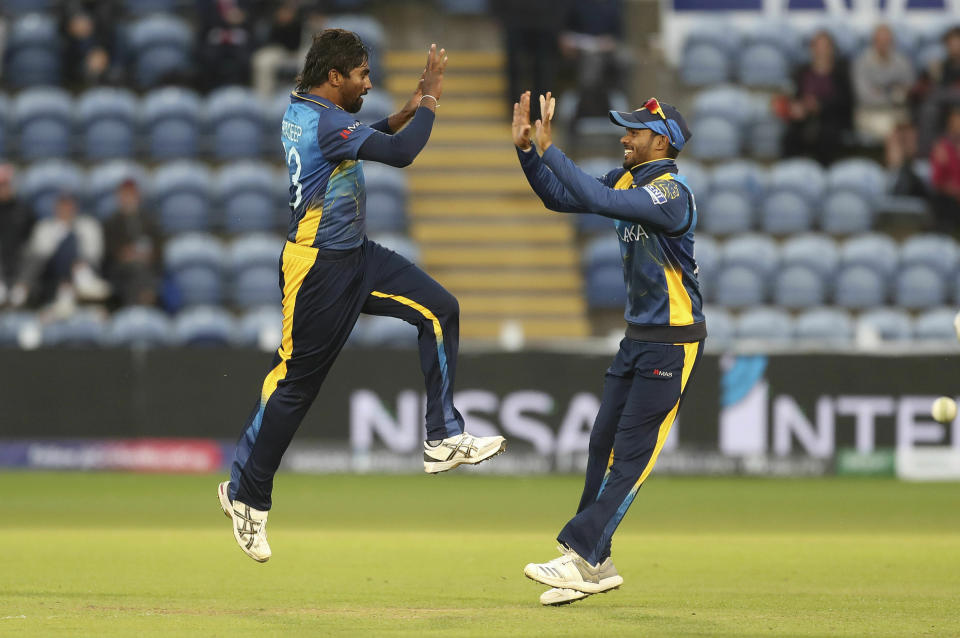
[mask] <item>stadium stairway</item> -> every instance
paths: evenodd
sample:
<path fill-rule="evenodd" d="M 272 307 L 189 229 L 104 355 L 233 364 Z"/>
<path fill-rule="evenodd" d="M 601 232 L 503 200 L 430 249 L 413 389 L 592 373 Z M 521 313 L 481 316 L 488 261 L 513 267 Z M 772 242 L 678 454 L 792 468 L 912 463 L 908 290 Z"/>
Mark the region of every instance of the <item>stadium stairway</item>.
<path fill-rule="evenodd" d="M 461 336 L 467 338 L 496 338 L 508 321 L 521 325 L 526 339 L 580 337 L 590 335 L 574 229 L 570 218 L 547 211 L 531 191 L 520 170 L 510 138 L 503 54 L 498 51 L 458 51 L 445 78 L 444 91 L 430 142 L 408 171 L 410 190 L 410 234 L 421 244 L 421 265 L 458 297 L 461 305 Z M 420 51 L 389 51 L 384 58 L 389 74 L 388 88 L 397 104 L 405 102 L 423 67 L 424 54 Z"/>

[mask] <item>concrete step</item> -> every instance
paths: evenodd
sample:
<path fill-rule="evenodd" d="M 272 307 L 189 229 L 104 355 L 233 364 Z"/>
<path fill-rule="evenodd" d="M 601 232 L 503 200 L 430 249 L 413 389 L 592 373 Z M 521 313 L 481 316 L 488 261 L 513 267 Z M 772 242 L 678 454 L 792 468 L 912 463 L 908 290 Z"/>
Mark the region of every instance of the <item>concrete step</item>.
<path fill-rule="evenodd" d="M 519 166 L 515 167 L 516 160 L 510 149 L 492 147 L 488 148 L 475 148 L 465 151 L 462 146 L 455 147 L 428 144 L 426 148 L 418 155 L 414 162 L 414 166 L 418 169 L 424 168 L 435 169 L 447 169 L 469 163 L 471 167 L 486 169 L 492 168 L 499 169 L 515 169 L 519 171 Z"/>
<path fill-rule="evenodd" d="M 541 339 L 589 337 L 591 333 L 588 320 L 583 317 L 562 317 L 558 318 L 545 318 L 517 319 L 527 340 Z M 480 338 L 495 339 L 499 336 L 503 327 L 503 320 L 493 319 L 476 319 L 460 317 L 461 338 Z"/>
<path fill-rule="evenodd" d="M 548 266 L 559 267 L 579 267 L 579 256 L 571 246 L 554 247 L 526 246 L 512 246 L 508 248 L 480 247 L 436 247 L 426 246 L 421 251 L 421 261 L 430 270 L 446 267 L 486 267 L 509 266 L 544 267 Z"/>
<path fill-rule="evenodd" d="M 431 275 L 453 292 L 492 292 L 569 291 L 579 294 L 582 286 L 580 275 L 574 268 L 567 268 L 543 270 L 494 267 L 485 269 L 463 268 L 431 268 Z"/>
<path fill-rule="evenodd" d="M 500 71 L 494 72 L 482 72 L 457 74 L 448 72 L 444 74 L 443 87 L 443 93 L 440 98 L 442 109 L 445 98 L 451 98 L 456 96 L 481 95 L 502 97 L 506 95 L 506 80 Z M 392 74 L 386 79 L 385 88 L 396 96 L 409 96 L 417 85 L 420 71 L 407 74 L 400 73 Z"/>
<path fill-rule="evenodd" d="M 486 119 L 500 121 L 506 121 L 509 110 L 505 100 L 498 97 L 448 97 L 446 93 L 441 98 L 442 104 L 437 111 L 437 120 L 461 119 L 474 121 Z M 501 138 L 505 143 L 510 141 L 510 137 Z"/>
<path fill-rule="evenodd" d="M 501 71 L 505 68 L 505 56 L 502 51 L 454 51 L 448 54 L 448 74 L 463 70 Z M 384 66 L 390 73 L 409 72 L 421 73 L 426 63 L 427 53 L 426 49 L 422 51 L 387 51 L 384 56 Z"/>
<path fill-rule="evenodd" d="M 541 223 L 482 223 L 460 222 L 446 223 L 430 220 L 425 220 L 413 227 L 411 235 L 423 246 L 433 243 L 465 243 L 494 242 L 499 244 L 506 243 L 560 243 L 565 245 L 572 241 L 574 234 L 571 226 L 560 221 L 545 221 Z"/>
<path fill-rule="evenodd" d="M 572 223 L 572 216 L 555 213 L 547 210 L 542 203 L 532 192 L 521 194 L 503 196 L 495 194 L 468 196 L 453 194 L 430 197 L 417 197 L 410 200 L 407 213 L 413 218 L 434 218 L 445 219 L 464 216 L 470 217 L 477 216 L 511 219 L 528 221 L 532 219 L 556 219 L 568 223 Z"/>
<path fill-rule="evenodd" d="M 572 314 L 576 315 L 583 314 L 586 310 L 585 303 L 579 294 L 458 294 L 462 314 L 477 319 L 487 316 L 497 317 L 508 316 L 516 316 L 531 317 L 538 316 L 553 317 L 557 315 Z"/>
<path fill-rule="evenodd" d="M 519 195 L 532 193 L 531 189 L 520 169 L 498 171 L 492 170 L 458 172 L 419 170 L 411 174 L 408 182 L 411 195 L 415 198 L 425 195 L 437 194 L 456 195 L 471 193 L 486 195 L 493 193 L 500 195 Z"/>
<path fill-rule="evenodd" d="M 506 149 L 513 154 L 513 160 L 519 172 L 519 163 L 512 143 L 511 130 L 509 124 L 499 123 L 474 123 L 451 121 L 440 114 L 434 125 L 427 148 L 440 143 L 450 144 L 454 145 L 463 152 L 466 147 L 473 151 L 473 145 L 494 145 L 501 149 Z"/>

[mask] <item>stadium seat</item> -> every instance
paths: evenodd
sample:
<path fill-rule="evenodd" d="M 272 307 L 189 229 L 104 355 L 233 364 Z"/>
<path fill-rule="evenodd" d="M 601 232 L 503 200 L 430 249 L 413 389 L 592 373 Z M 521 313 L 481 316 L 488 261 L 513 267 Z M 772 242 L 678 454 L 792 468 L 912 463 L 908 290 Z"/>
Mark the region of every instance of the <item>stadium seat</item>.
<path fill-rule="evenodd" d="M 843 266 L 862 265 L 872 269 L 885 279 L 891 278 L 896 271 L 899 259 L 899 250 L 895 241 L 887 235 L 879 233 L 869 233 L 848 239 L 841 245 L 841 262 Z"/>
<path fill-rule="evenodd" d="M 280 347 L 282 336 L 282 330 L 283 312 L 280 304 L 272 304 L 265 306 L 252 308 L 245 312 L 238 322 L 236 328 L 236 344 L 245 347 L 256 347 L 265 351 L 273 351 Z"/>
<path fill-rule="evenodd" d="M 370 316 L 365 318 L 357 333 L 355 340 L 357 345 L 374 346 L 381 348 L 389 348 L 408 349 L 417 347 L 417 331 L 412 325 L 394 317 L 382 316 Z"/>
<path fill-rule="evenodd" d="M 839 250 L 836 241 L 826 235 L 817 233 L 806 233 L 787 238 L 780 247 L 781 260 L 784 267 L 799 265 L 815 270 L 825 282 L 832 280 L 840 261 Z"/>
<path fill-rule="evenodd" d="M 759 234 L 745 234 L 727 240 L 724 246 L 723 255 L 723 262 L 725 266 L 737 265 L 746 267 L 757 272 L 761 277 L 770 278 L 774 274 L 779 262 L 779 250 L 775 241 L 767 235 Z"/>
<path fill-rule="evenodd" d="M 701 91 L 694 96 L 692 114 L 695 119 L 717 117 L 735 124 L 738 129 L 748 124 L 754 117 L 755 101 L 749 92 L 742 87 L 731 85 L 724 85 Z M 697 133 L 693 139 L 703 131 L 697 128 Z M 723 159 L 730 160 L 731 155 Z"/>
<path fill-rule="evenodd" d="M 384 90 L 378 90 L 374 89 L 364 96 L 362 108 L 357 115 L 357 119 L 368 125 L 375 123 L 390 116 L 397 110 L 394 106 L 393 100 L 389 93 Z"/>
<path fill-rule="evenodd" d="M 854 264 L 843 268 L 836 278 L 834 288 L 834 303 L 839 306 L 851 309 L 859 309 L 872 308 L 883 305 L 887 297 L 887 289 L 886 280 L 880 272 L 865 265 Z"/>
<path fill-rule="evenodd" d="M 0 313 L 0 348 L 24 348 L 33 345 L 39 345 L 39 341 L 42 334 L 39 322 L 33 313 L 24 311 L 8 311 Z M 35 344 L 30 344 L 27 332 L 32 332 L 36 335 Z"/>
<path fill-rule="evenodd" d="M 836 235 L 853 235 L 866 232 L 872 228 L 874 215 L 873 206 L 867 198 L 860 193 L 850 190 L 836 190 L 828 193 L 822 205 L 821 212 L 820 227 L 823 231 Z"/>
<path fill-rule="evenodd" d="M 204 233 L 186 233 L 171 238 L 165 243 L 163 259 L 165 270 L 172 272 L 188 267 L 205 267 L 220 272 L 228 266 L 228 254 L 223 244 L 216 236 Z"/>
<path fill-rule="evenodd" d="M 56 21 L 51 15 L 43 13 L 29 13 L 14 20 L 8 29 L 4 59 L 4 84 L 19 89 L 27 87 L 59 84 L 61 76 L 61 41 Z"/>
<path fill-rule="evenodd" d="M 165 165 L 158 169 L 154 175 L 152 186 L 152 196 L 160 227 L 168 235 L 182 232 L 208 230 L 212 225 L 211 212 L 212 200 L 212 176 L 206 165 L 184 160 Z"/>
<path fill-rule="evenodd" d="M 761 106 L 758 102 L 756 109 L 756 116 L 749 126 L 749 142 L 746 150 L 750 152 L 752 157 L 762 160 L 774 160 L 782 157 L 782 141 L 785 130 L 784 122 L 770 111 L 769 102 L 764 102 Z"/>
<path fill-rule="evenodd" d="M 86 181 L 85 196 L 87 204 L 85 211 L 101 219 L 108 219 L 116 210 L 116 191 L 119 185 L 127 179 L 131 179 L 135 181 L 144 196 L 149 189 L 149 182 L 147 173 L 141 165 L 125 160 L 114 160 L 92 168 Z"/>
<path fill-rule="evenodd" d="M 129 45 L 134 59 L 135 76 L 139 87 L 143 89 L 154 87 L 169 77 L 189 72 L 192 63 L 191 50 L 194 37 L 188 24 L 181 19 L 168 14 L 157 14 L 137 20 L 129 29 Z"/>
<path fill-rule="evenodd" d="M 611 309 L 622 308 L 626 301 L 626 291 L 624 282 L 622 265 L 596 268 L 588 272 L 586 278 L 586 297 L 588 306 L 593 309 Z"/>
<path fill-rule="evenodd" d="M 796 61 L 802 52 L 801 35 L 793 21 L 778 19 L 760 19 L 752 24 L 745 36 L 747 42 L 746 46 L 761 44 L 771 47 L 791 62 Z"/>
<path fill-rule="evenodd" d="M 823 280 L 816 271 L 805 266 L 799 265 L 793 265 L 780 270 L 775 277 L 773 285 L 774 302 L 779 306 L 791 309 L 800 309 L 818 306 L 824 303 L 826 296 L 826 288 Z"/>
<path fill-rule="evenodd" d="M 855 333 L 855 325 L 849 313 L 842 309 L 834 308 L 816 308 L 801 313 L 795 320 L 795 336 L 798 341 L 826 347 L 838 345 L 846 345 L 851 343 Z"/>
<path fill-rule="evenodd" d="M 13 101 L 12 110 L 12 127 L 18 134 L 18 154 L 22 160 L 27 161 L 49 158 L 65 158 L 70 156 L 72 148 L 73 110 L 70 94 L 59 88 L 44 87 L 30 89 L 20 92 Z"/>
<path fill-rule="evenodd" d="M 694 255 L 698 268 L 697 278 L 700 286 L 701 293 L 705 300 L 712 300 L 716 280 L 722 261 L 722 247 L 711 235 L 699 234 L 696 237 Z"/>
<path fill-rule="evenodd" d="M 279 271 L 280 258 L 284 248 L 284 239 L 275 235 L 263 233 L 253 233 L 241 236 L 232 242 L 226 252 L 229 271 L 235 275 L 248 268 L 265 268 L 272 269 L 276 276 Z M 277 287 L 277 277 L 274 277 L 274 287 Z"/>
<path fill-rule="evenodd" d="M 420 251 L 418 246 L 412 239 L 405 235 L 394 233 L 381 233 L 370 236 L 370 239 L 384 247 L 397 253 L 414 263 L 420 262 Z"/>
<path fill-rule="evenodd" d="M 748 87 L 771 88 L 781 88 L 789 84 L 791 72 L 791 60 L 781 48 L 765 41 L 749 44 L 740 51 L 737 62 L 737 76 L 740 83 Z"/>
<path fill-rule="evenodd" d="M 956 308 L 944 307 L 929 309 L 918 315 L 913 322 L 914 338 L 921 341 L 939 341 L 948 342 L 955 348 L 957 341 L 957 337 L 954 327 L 954 318 L 957 313 Z"/>
<path fill-rule="evenodd" d="M 598 236 L 588 241 L 584 249 L 582 262 L 584 269 L 588 271 L 593 269 L 607 267 L 615 267 L 622 268 L 623 262 L 620 247 L 620 243 L 616 235 L 611 233 Z M 701 246 L 698 239 L 697 248 Z"/>
<path fill-rule="evenodd" d="M 366 219 L 368 232 L 405 232 L 407 225 L 407 186 L 406 177 L 401 169 L 371 162 L 364 165 L 364 178 L 367 192 L 366 203 Z"/>
<path fill-rule="evenodd" d="M 958 262 L 960 262 L 960 252 L 955 241 L 949 235 L 935 234 L 914 235 L 902 243 L 900 249 L 900 263 L 902 268 L 914 265 L 924 265 L 936 271 L 944 278 L 951 278 L 957 271 Z"/>
<path fill-rule="evenodd" d="M 278 214 L 276 209 L 284 207 L 282 200 L 278 201 L 274 175 L 271 165 L 261 162 L 248 161 L 228 165 L 221 169 L 216 180 L 217 199 L 224 214 L 223 226 L 226 231 L 232 233 L 239 233 L 255 231 L 271 231 L 277 229 Z"/>
<path fill-rule="evenodd" d="M 84 177 L 81 171 L 75 164 L 61 160 L 48 160 L 36 163 L 25 169 L 19 181 L 19 196 L 27 205 L 36 217 L 47 217 L 52 215 L 56 201 L 60 193 L 65 192 L 80 194 L 84 181 Z"/>
<path fill-rule="evenodd" d="M 108 88 L 95 88 L 87 91 L 81 96 L 76 106 L 77 115 L 80 127 L 83 153 L 88 160 L 96 160 L 133 157 L 135 151 L 138 105 L 138 100 L 132 92 L 126 89 Z"/>
<path fill-rule="evenodd" d="M 69 317 L 49 323 L 43 326 L 42 333 L 42 346 L 47 347 L 101 347 L 106 341 L 106 322 L 101 313 L 96 310 L 81 309 Z"/>
<path fill-rule="evenodd" d="M 723 268 L 716 280 L 716 290 L 713 296 L 715 303 L 727 307 L 744 307 L 762 304 L 766 298 L 766 289 L 765 280 L 758 271 L 743 265 L 734 265 Z"/>
<path fill-rule="evenodd" d="M 776 190 L 764 199 L 761 206 L 761 227 L 765 232 L 775 235 L 784 235 L 808 232 L 813 227 L 814 211 L 808 200 L 798 192 L 790 190 Z"/>
<path fill-rule="evenodd" d="M 195 347 L 218 347 L 231 345 L 235 337 L 235 323 L 231 315 L 221 308 L 209 306 L 199 306 L 185 310 L 177 315 L 174 320 L 174 341 L 177 345 Z"/>
<path fill-rule="evenodd" d="M 694 127 L 697 132 L 690 141 L 690 153 L 697 159 L 710 161 L 725 159 L 740 154 L 742 145 L 741 135 L 737 124 L 721 117 L 713 116 L 707 116 L 696 120 Z"/>
<path fill-rule="evenodd" d="M 704 306 L 702 310 L 708 327 L 709 336 L 707 342 L 707 347 L 713 347 L 726 348 L 732 345 L 736 335 L 735 320 L 729 311 L 723 307 L 715 306 Z"/>
<path fill-rule="evenodd" d="M 909 310 L 916 310 L 929 308 L 940 305 L 946 301 L 946 293 L 944 280 L 936 270 L 924 265 L 916 265 L 903 268 L 896 276 L 894 291 L 894 301 L 896 305 Z"/>
<path fill-rule="evenodd" d="M 231 302 L 237 307 L 247 309 L 271 304 L 280 305 L 282 301 L 282 294 L 279 284 L 279 268 L 274 265 L 270 267 L 246 267 L 234 273 L 231 288 Z"/>
<path fill-rule="evenodd" d="M 809 231 L 812 226 L 815 207 L 819 205 L 826 185 L 823 169 L 814 160 L 800 159 L 792 159 L 779 162 L 769 171 L 768 192 L 761 205 L 762 215 L 762 226 L 766 232 L 776 234 L 785 234 Z"/>
<path fill-rule="evenodd" d="M 162 160 L 194 157 L 198 154 L 201 132 L 202 112 L 201 101 L 198 95 L 191 90 L 177 87 L 167 87 L 154 90 L 146 94 L 143 100 L 143 116 L 147 151 L 154 160 Z"/>
<path fill-rule="evenodd" d="M 814 160 L 803 158 L 795 158 L 778 162 L 769 170 L 767 185 L 769 191 L 774 192 L 786 190 L 798 193 L 812 203 L 821 199 L 826 189 L 827 183 L 823 168 Z"/>
<path fill-rule="evenodd" d="M 731 76 L 731 59 L 726 49 L 709 42 L 692 43 L 688 39 L 688 44 L 683 51 L 679 70 L 681 79 L 684 84 L 697 87 L 720 84 L 726 82 Z"/>
<path fill-rule="evenodd" d="M 764 175 L 762 169 L 753 162 L 741 161 L 733 161 L 719 166 L 713 170 L 709 194 L 694 193 L 702 209 L 700 217 L 702 227 L 710 233 L 721 235 L 742 233 L 754 228 L 755 205 L 764 192 Z"/>
<path fill-rule="evenodd" d="M 794 329 L 793 320 L 790 314 L 778 308 L 766 307 L 749 308 L 741 313 L 736 322 L 736 335 L 738 340 L 761 340 L 780 344 L 789 343 L 794 338 Z"/>
<path fill-rule="evenodd" d="M 678 165 L 679 173 L 686 181 L 698 202 L 703 198 L 707 197 L 711 188 L 711 176 L 707 169 L 703 167 L 700 163 L 692 159 L 682 159 Z M 615 167 L 607 160 L 608 170 Z"/>
<path fill-rule="evenodd" d="M 264 106 L 252 89 L 246 87 L 232 86 L 219 89 L 210 94 L 207 99 L 206 120 L 211 132 L 211 153 L 216 159 L 256 158 L 265 151 L 265 123 L 266 115 Z"/>
<path fill-rule="evenodd" d="M 114 313 L 110 323 L 107 341 L 112 345 L 118 346 L 159 347 L 170 345 L 173 337 L 171 321 L 163 312 L 156 308 L 143 306 L 133 306 L 120 309 Z"/>
<path fill-rule="evenodd" d="M 884 307 L 868 311 L 861 314 L 858 319 L 858 334 L 866 332 L 882 341 L 910 341 L 913 337 L 913 324 L 909 315 L 900 309 L 888 307 Z"/>

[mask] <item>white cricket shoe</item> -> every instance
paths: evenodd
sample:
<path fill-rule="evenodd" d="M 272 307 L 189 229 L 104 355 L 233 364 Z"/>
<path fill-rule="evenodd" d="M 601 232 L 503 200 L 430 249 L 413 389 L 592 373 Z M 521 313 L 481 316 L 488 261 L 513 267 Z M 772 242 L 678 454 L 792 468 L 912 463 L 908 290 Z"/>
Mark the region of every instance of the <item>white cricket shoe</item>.
<path fill-rule="evenodd" d="M 624 582 L 609 557 L 598 565 L 592 565 L 571 549 L 559 544 L 558 549 L 563 555 L 546 563 L 541 564 L 531 563 L 525 566 L 524 573 L 528 578 L 557 589 L 572 589 L 588 594 L 601 593 L 618 587 Z"/>
<path fill-rule="evenodd" d="M 541 604 L 547 606 L 555 606 L 568 604 L 592 595 L 572 589 L 558 588 L 553 588 L 542 593 L 539 599 Z"/>
<path fill-rule="evenodd" d="M 433 445 L 428 441 L 424 441 L 424 470 L 428 473 L 438 473 L 452 469 L 462 464 L 477 464 L 503 452 L 506 447 L 506 440 L 503 436 L 477 437 L 464 432 L 458 435 L 444 439 Z"/>
<path fill-rule="evenodd" d="M 218 484 L 218 496 L 221 508 L 224 514 L 232 520 L 234 536 L 241 550 L 257 562 L 266 562 L 272 555 L 267 539 L 266 526 L 268 512 L 255 509 L 237 500 L 230 502 L 228 494 L 229 481 Z"/>

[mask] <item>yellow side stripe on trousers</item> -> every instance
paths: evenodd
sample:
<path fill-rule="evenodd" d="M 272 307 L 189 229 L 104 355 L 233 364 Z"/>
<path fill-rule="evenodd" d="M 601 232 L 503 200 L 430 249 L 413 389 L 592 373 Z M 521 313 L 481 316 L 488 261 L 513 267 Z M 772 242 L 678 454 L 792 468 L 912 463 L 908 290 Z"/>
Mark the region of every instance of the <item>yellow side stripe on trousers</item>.
<path fill-rule="evenodd" d="M 661 423 L 659 427 L 658 435 L 654 450 L 648 463 L 632 490 L 636 491 L 641 486 L 652 470 L 669 434 L 679 409 L 680 397 Z M 681 377 L 681 398 L 696 360 L 699 342 L 676 344 L 684 347 L 684 364 Z"/>
<path fill-rule="evenodd" d="M 398 295 L 394 295 L 377 291 L 371 291 L 371 295 L 381 298 L 386 298 L 395 300 L 414 309 L 432 322 L 434 329 L 434 333 L 439 341 L 443 341 L 443 335 L 440 323 L 436 316 L 430 310 L 418 303 L 408 298 Z"/>

